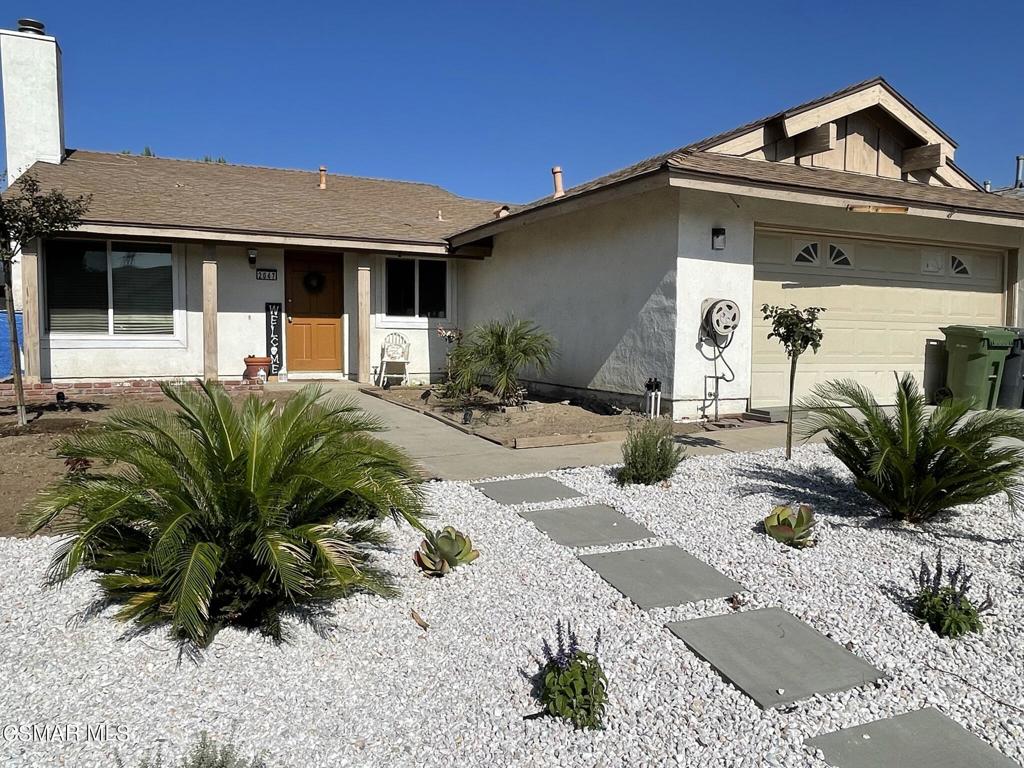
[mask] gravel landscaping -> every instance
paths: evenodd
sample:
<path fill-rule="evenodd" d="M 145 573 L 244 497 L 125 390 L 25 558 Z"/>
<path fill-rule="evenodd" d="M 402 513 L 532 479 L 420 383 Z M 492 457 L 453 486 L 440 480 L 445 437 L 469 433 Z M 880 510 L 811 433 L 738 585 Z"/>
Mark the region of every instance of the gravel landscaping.
<path fill-rule="evenodd" d="M 403 595 L 394 601 L 361 596 L 337 604 L 336 631 L 327 639 L 298 624 L 284 647 L 230 628 L 221 632 L 200 664 L 181 663 L 171 643 L 160 633 L 119 642 L 124 627 L 104 618 L 72 622 L 96 593 L 88 578 L 79 575 L 59 591 L 40 587 L 54 540 L 0 538 L 0 725 L 109 723 L 111 740 L 62 743 L 0 739 L 4 766 L 69 765 L 106 768 L 118 754 L 131 766 L 152 749 L 179 756 L 203 729 L 252 751 L 264 749 L 274 766 L 662 766 L 826 766 L 802 741 L 810 737 L 932 705 L 1013 760 L 1024 762 L 1024 520 L 999 497 L 923 528 L 889 524 L 868 513 L 864 498 L 852 491 L 846 470 L 821 446 L 800 448 L 788 464 L 779 451 L 686 459 L 669 487 L 617 487 L 608 468 L 591 467 L 549 473 L 586 497 L 527 506 L 536 509 L 606 503 L 653 532 L 654 538 L 623 545 L 575 550 L 558 545 L 517 514 L 525 507 L 501 506 L 466 483 L 440 482 L 427 486 L 435 526 L 451 524 L 472 537 L 480 559 L 438 580 L 423 578 L 411 559 L 420 537 L 408 528 L 393 529 L 394 551 L 380 555 L 382 564 L 397 575 Z M 643 612 L 577 559 L 576 554 L 674 544 L 747 587 L 743 609 L 782 607 L 887 674 L 878 684 L 804 700 L 787 709 L 763 711 L 720 677 L 665 628 L 665 623 L 732 611 L 724 598 Z M 522 720 L 539 709 L 524 675 L 537 669 L 532 657 L 559 617 L 572 619 L 586 647 L 601 629 L 600 659 L 610 682 L 605 731 L 581 732 L 547 718 Z M 930 557 L 940 544 L 949 563 L 961 554 L 974 572 L 976 595 L 990 584 L 996 605 L 983 634 L 944 641 L 912 618 L 901 603 L 922 550 Z M 820 518 L 817 547 L 798 551 L 773 542 L 755 528 L 775 503 L 810 502 Z M 410 616 L 413 609 L 430 625 L 425 632 Z M 764 654 L 785 654 L 786 648 L 764 648 Z M 115 740 L 120 725 L 128 739 Z"/>

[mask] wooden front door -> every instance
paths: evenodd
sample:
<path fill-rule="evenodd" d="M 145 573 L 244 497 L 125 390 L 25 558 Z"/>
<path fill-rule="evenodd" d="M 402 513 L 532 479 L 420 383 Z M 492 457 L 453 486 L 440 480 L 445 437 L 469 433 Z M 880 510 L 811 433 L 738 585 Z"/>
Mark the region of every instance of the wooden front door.
<path fill-rule="evenodd" d="M 286 320 L 286 347 L 287 369 L 293 371 L 337 372 L 342 370 L 342 278 L 340 254 L 289 252 L 285 256 Z"/>

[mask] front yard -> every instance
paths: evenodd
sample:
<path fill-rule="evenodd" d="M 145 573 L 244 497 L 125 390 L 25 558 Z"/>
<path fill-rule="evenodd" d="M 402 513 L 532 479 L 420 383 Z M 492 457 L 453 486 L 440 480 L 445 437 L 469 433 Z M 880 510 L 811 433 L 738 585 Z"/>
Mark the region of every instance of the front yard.
<path fill-rule="evenodd" d="M 17 427 L 15 407 L 10 404 L 0 404 L 0 479 L 0 537 L 24 535 L 17 521 L 18 514 L 39 492 L 64 475 L 66 471 L 63 459 L 57 456 L 55 446 L 61 437 L 72 434 L 101 421 L 111 414 L 127 407 L 145 406 L 170 409 L 169 403 L 160 395 L 147 396 L 136 394 L 71 398 L 61 405 L 51 400 L 28 403 L 28 427 Z M 282 402 L 287 400 L 288 393 L 276 393 L 275 398 Z M 242 399 L 241 395 L 233 395 L 236 401 Z"/>
<path fill-rule="evenodd" d="M 1 707 L 4 723 L 106 723 L 125 738 L 70 743 L 6 740 L 7 766 L 109 766 L 118 754 L 131 766 L 156 748 L 177 757 L 202 730 L 253 751 L 264 750 L 272 766 L 648 766 L 827 766 L 804 739 L 933 706 L 1012 760 L 1024 761 L 1024 582 L 1020 548 L 1024 523 L 1000 495 L 922 528 L 877 517 L 852 487 L 849 473 L 821 446 L 799 448 L 790 463 L 778 451 L 685 459 L 668 486 L 618 486 L 608 468 L 597 467 L 548 473 L 582 494 L 582 498 L 522 506 L 501 506 L 467 483 L 428 483 L 427 504 L 434 528 L 450 524 L 471 534 L 480 559 L 438 580 L 426 579 L 411 561 L 420 533 L 388 523 L 394 542 L 378 561 L 398 578 L 399 599 L 358 596 L 334 604 L 336 630 L 325 638 L 305 625 L 289 625 L 291 641 L 281 646 L 229 627 L 218 634 L 200 664 L 178 663 L 176 648 L 161 632 L 119 642 L 124 627 L 103 617 L 71 622 L 97 594 L 89 576 L 79 574 L 60 590 L 44 591 L 40 584 L 54 545 L 52 538 L 0 539 Z M 764 711 L 665 628 L 666 623 L 779 606 L 885 674 L 881 680 Z M 578 559 L 577 554 L 673 544 L 746 587 L 736 599 L 717 598 L 670 608 L 640 609 Z M 579 731 L 553 718 L 522 719 L 540 709 L 529 684 L 541 643 L 559 619 L 571 619 L 587 642 L 601 630 L 600 658 L 610 683 L 604 731 Z M 961 556 L 975 574 L 974 591 L 991 587 L 995 605 L 982 633 L 943 640 L 909 614 L 904 606 L 921 553 L 931 556 L 939 546 L 949 563 Z M 557 544 L 518 514 L 526 509 L 566 507 L 605 503 L 651 531 L 653 538 L 626 544 L 576 550 Z M 775 503 L 809 502 L 819 517 L 816 546 L 799 551 L 770 540 L 756 526 Z M 765 657 L 786 657 L 792 650 L 784 643 L 761 649 Z M 430 626 L 422 630 L 411 610 Z"/>

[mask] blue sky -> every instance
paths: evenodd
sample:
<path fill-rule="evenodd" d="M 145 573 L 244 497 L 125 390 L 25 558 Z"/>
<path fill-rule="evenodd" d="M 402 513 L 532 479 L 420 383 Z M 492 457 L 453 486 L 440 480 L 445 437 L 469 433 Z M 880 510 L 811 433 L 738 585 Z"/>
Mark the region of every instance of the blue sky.
<path fill-rule="evenodd" d="M 151 146 L 159 156 L 196 158 L 222 155 L 232 162 L 314 169 L 324 163 L 334 172 L 434 182 L 463 195 L 517 202 L 549 193 L 551 165 L 562 165 L 568 186 L 880 73 L 958 141 L 957 162 L 979 180 L 1010 184 L 1016 155 L 1024 152 L 1024 56 L 1020 53 L 1024 6 L 1019 0 L 983 3 L 858 3 L 519 2 L 233 3 L 66 2 L 21 0 L 4 4 L 7 28 L 20 16 L 41 18 L 63 48 L 67 143 L 72 147 L 116 151 Z"/>

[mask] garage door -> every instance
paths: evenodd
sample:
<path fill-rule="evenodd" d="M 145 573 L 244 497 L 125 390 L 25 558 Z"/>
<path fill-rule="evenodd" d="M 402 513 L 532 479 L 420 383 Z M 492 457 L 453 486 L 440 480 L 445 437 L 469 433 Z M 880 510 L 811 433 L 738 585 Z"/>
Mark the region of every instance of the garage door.
<path fill-rule="evenodd" d="M 751 406 L 756 408 L 786 404 L 788 385 L 788 363 L 778 341 L 766 339 L 770 329 L 759 310 L 763 304 L 827 307 L 821 322 L 825 337 L 817 355 L 808 353 L 799 360 L 796 395 L 803 395 L 816 383 L 838 378 L 852 378 L 873 390 L 881 402 L 891 402 L 895 385 L 892 371 L 910 371 L 923 382 L 928 341 L 944 338 L 938 328 L 952 324 L 1003 324 L 1003 253 L 952 247 L 921 246 L 826 236 L 759 231 L 755 238 Z"/>

